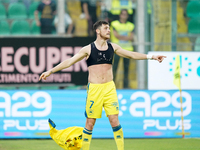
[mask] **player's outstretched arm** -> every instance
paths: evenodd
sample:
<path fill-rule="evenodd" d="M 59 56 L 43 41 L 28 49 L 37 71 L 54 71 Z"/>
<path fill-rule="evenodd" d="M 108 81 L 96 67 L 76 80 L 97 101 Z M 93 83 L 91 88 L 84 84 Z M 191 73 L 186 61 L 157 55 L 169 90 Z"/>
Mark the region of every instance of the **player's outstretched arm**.
<path fill-rule="evenodd" d="M 88 55 L 88 46 L 83 47 L 77 54 L 76 54 L 72 57 L 68 59 L 67 59 L 59 64 L 53 68 L 41 74 L 40 78 L 39 79 L 39 80 L 43 79 L 46 80 L 47 77 L 51 75 L 51 74 L 61 70 L 69 67 L 77 62 L 81 60 Z"/>
<path fill-rule="evenodd" d="M 149 55 L 136 52 L 132 52 L 127 50 L 122 49 L 119 45 L 112 43 L 114 49 L 116 54 L 122 57 L 128 58 L 130 59 L 141 60 L 150 59 L 159 61 L 161 63 L 164 59 L 165 57 L 166 59 L 166 56 L 158 55 Z"/>

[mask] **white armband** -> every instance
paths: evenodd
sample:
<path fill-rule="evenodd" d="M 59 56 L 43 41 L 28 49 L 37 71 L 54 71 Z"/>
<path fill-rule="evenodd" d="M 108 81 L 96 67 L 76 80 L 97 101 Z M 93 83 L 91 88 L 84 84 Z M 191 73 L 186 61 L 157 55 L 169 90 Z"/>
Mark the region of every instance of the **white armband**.
<path fill-rule="evenodd" d="M 147 55 L 147 59 L 152 60 L 153 59 L 153 55 Z"/>

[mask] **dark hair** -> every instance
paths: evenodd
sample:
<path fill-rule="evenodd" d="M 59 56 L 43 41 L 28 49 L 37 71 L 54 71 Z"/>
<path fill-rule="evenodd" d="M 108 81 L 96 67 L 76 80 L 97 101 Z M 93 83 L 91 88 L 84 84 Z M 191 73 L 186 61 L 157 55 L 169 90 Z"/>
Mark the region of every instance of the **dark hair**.
<path fill-rule="evenodd" d="M 94 22 L 93 29 L 95 33 L 96 29 L 100 27 L 101 26 L 103 25 L 101 24 L 108 25 L 110 24 L 106 21 L 99 20 L 101 21 L 97 21 L 95 24 Z"/>
<path fill-rule="evenodd" d="M 124 10 L 125 12 L 126 10 L 126 12 L 129 16 L 128 10 L 126 9 L 122 9 L 120 12 L 120 16 Z"/>

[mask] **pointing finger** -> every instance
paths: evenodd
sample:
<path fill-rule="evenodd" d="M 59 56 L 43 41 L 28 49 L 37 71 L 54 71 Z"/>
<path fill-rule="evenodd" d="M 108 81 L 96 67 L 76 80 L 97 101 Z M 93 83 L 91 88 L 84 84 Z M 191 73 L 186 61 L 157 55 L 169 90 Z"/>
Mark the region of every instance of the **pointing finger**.
<path fill-rule="evenodd" d="M 44 74 L 42 74 L 39 79 L 39 81 L 43 78 Z"/>

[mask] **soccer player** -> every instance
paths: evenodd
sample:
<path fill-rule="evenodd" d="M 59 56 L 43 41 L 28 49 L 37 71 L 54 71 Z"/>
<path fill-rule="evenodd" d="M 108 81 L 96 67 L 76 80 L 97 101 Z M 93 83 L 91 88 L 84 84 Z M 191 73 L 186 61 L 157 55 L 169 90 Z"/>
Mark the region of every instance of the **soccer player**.
<path fill-rule="evenodd" d="M 122 128 L 119 122 L 118 116 L 119 112 L 119 107 L 115 85 L 113 81 L 112 62 L 114 53 L 120 56 L 125 57 L 131 59 L 141 60 L 150 59 L 156 60 L 161 63 L 166 56 L 158 55 L 148 55 L 136 52 L 133 52 L 122 49 L 119 45 L 112 43 L 106 42 L 110 37 L 110 28 L 108 22 L 104 21 L 97 21 L 93 26 L 94 31 L 95 31 L 97 36 L 96 40 L 92 43 L 84 47 L 76 54 L 72 57 L 62 62 L 53 68 L 41 74 L 39 80 L 44 79 L 44 80 L 53 73 L 69 67 L 84 58 L 86 58 L 89 73 L 88 80 L 87 92 L 86 109 L 85 113 L 86 117 L 86 122 L 85 127 L 83 131 L 83 139 L 82 146 L 83 150 L 89 150 L 91 140 L 92 136 L 92 131 L 95 124 L 97 118 L 101 118 L 102 110 L 103 106 L 105 111 L 111 125 L 113 129 L 115 139 L 118 150 L 124 150 L 124 140 Z"/>

